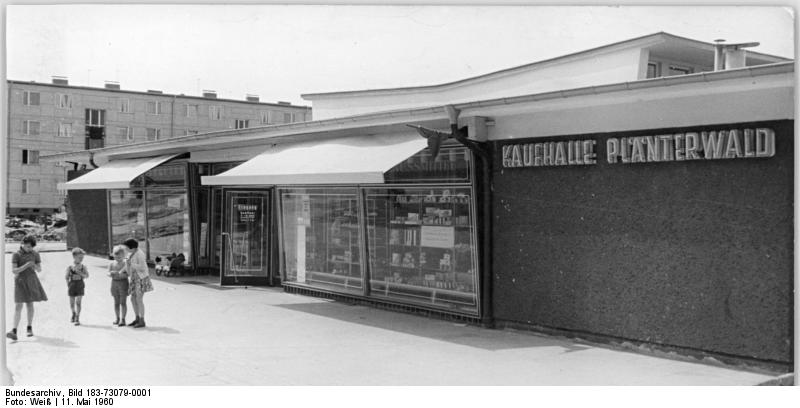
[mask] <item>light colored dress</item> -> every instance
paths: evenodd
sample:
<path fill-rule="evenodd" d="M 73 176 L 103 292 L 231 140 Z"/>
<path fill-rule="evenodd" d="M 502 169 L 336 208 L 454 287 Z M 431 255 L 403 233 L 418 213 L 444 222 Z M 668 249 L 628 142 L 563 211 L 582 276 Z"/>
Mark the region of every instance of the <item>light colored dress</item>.
<path fill-rule="evenodd" d="M 130 256 L 130 268 L 129 273 L 130 277 L 129 294 L 138 296 L 153 290 L 153 286 L 149 274 L 149 269 L 146 262 L 146 257 L 144 253 L 137 248 Z"/>

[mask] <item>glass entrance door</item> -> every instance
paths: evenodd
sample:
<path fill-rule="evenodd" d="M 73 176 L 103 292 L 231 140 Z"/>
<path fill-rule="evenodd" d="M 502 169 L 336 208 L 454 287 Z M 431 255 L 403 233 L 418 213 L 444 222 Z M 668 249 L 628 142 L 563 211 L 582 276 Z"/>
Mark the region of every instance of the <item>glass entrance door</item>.
<path fill-rule="evenodd" d="M 270 192 L 262 190 L 250 190 L 233 189 L 224 191 L 224 201 L 222 241 L 221 285 L 267 285 L 269 277 L 270 253 L 269 249 Z"/>

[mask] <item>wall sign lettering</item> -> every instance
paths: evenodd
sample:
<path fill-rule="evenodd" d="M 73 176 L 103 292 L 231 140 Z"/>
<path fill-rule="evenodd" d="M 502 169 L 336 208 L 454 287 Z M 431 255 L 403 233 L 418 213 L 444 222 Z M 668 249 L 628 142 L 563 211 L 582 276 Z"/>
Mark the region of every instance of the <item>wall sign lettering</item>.
<path fill-rule="evenodd" d="M 775 131 L 770 128 L 744 128 L 727 130 L 690 132 L 656 135 L 623 137 L 611 137 L 606 140 L 606 161 L 610 164 L 623 164 L 636 163 L 749 158 L 766 158 L 775 156 Z M 568 141 L 510 144 L 502 146 L 502 162 L 504 168 L 554 166 L 587 165 L 596 164 L 596 140 L 569 140 Z"/>
<path fill-rule="evenodd" d="M 529 167 L 552 166 L 585 165 L 596 163 L 595 140 L 571 140 L 565 141 L 506 145 L 502 147 L 503 161 L 503 167 Z"/>
<path fill-rule="evenodd" d="M 606 143 L 606 154 L 608 163 L 633 163 L 699 160 L 772 157 L 775 153 L 775 132 L 769 128 L 758 128 L 756 129 L 738 129 L 703 132 L 691 132 L 659 135 L 616 138 L 609 138 Z"/>

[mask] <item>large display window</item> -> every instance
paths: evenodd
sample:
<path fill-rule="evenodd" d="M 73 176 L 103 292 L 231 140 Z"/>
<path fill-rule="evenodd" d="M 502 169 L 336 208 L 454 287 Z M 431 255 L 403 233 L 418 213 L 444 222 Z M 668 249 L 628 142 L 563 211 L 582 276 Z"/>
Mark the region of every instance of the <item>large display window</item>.
<path fill-rule="evenodd" d="M 281 190 L 282 230 L 282 250 L 285 278 L 285 282 L 342 290 L 361 294 L 363 290 L 363 265 L 361 257 L 361 251 L 363 239 L 359 221 L 359 204 L 356 188 L 342 188 L 308 189 L 307 188 Z"/>
<path fill-rule="evenodd" d="M 477 248 L 471 191 L 469 187 L 432 188 L 383 188 L 367 189 L 365 193 L 367 213 L 370 278 L 370 293 L 374 296 L 396 298 L 469 313 L 478 313 L 477 262 Z"/>
<path fill-rule="evenodd" d="M 177 160 L 149 170 L 131 182 L 133 189 L 108 190 L 108 196 L 111 219 L 111 247 L 121 243 L 130 238 L 140 241 L 140 248 L 145 251 L 148 260 L 155 262 L 156 257 L 164 259 L 182 254 L 185 259 L 184 266 L 193 266 L 190 216 L 187 189 L 187 163 L 182 160 Z"/>
<path fill-rule="evenodd" d="M 187 194 L 185 190 L 169 191 L 154 191 L 146 191 L 146 204 L 149 250 L 150 258 L 160 257 L 164 259 L 182 254 L 186 260 L 185 265 L 190 266 L 192 262 L 190 239 L 190 223 L 188 209 Z"/>

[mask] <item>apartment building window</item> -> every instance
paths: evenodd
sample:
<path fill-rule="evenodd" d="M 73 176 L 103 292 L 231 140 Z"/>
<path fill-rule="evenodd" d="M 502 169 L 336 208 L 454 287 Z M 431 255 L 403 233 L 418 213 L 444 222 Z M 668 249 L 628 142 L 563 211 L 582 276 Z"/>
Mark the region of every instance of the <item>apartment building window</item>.
<path fill-rule="evenodd" d="M 56 107 L 59 108 L 64 109 L 68 109 L 72 108 L 72 99 L 70 95 L 66 94 L 56 94 Z"/>
<path fill-rule="evenodd" d="M 130 100 L 126 98 L 122 98 L 120 99 L 119 100 L 119 112 L 122 113 L 130 113 Z"/>
<path fill-rule="evenodd" d="M 123 141 L 125 141 L 129 142 L 134 140 L 133 131 L 131 127 L 119 127 L 118 130 L 119 139 Z"/>
<path fill-rule="evenodd" d="M 40 122 L 36 121 L 25 120 L 24 122 L 23 120 L 23 134 L 28 135 L 39 135 L 40 133 Z"/>
<path fill-rule="evenodd" d="M 70 123 L 59 123 L 58 128 L 58 135 L 59 137 L 70 138 L 72 137 L 72 124 Z"/>
<path fill-rule="evenodd" d="M 100 127 L 105 126 L 104 115 L 105 117 L 105 110 L 93 109 L 86 109 L 86 125 L 91 126 L 96 126 Z"/>
<path fill-rule="evenodd" d="M 150 114 L 158 115 L 162 113 L 162 105 L 160 101 L 151 101 L 147 102 L 147 113 Z"/>
<path fill-rule="evenodd" d="M 649 62 L 647 67 L 647 71 L 646 78 L 655 78 L 659 76 L 659 64 L 655 62 Z"/>
<path fill-rule="evenodd" d="M 23 91 L 23 104 L 29 106 L 38 106 L 40 103 L 40 92 Z"/>
<path fill-rule="evenodd" d="M 260 115 L 261 124 L 269 124 L 271 123 L 270 118 L 270 112 L 268 111 L 262 111 L 261 110 Z"/>
<path fill-rule="evenodd" d="M 669 74 L 670 76 L 679 75 L 684 75 L 691 74 L 693 70 L 690 67 L 674 65 L 669 65 Z"/>
<path fill-rule="evenodd" d="M 152 128 L 148 128 L 146 129 L 147 133 L 147 141 L 155 141 L 160 139 L 161 129 Z"/>
<path fill-rule="evenodd" d="M 212 120 L 221 120 L 222 116 L 221 112 L 222 110 L 220 106 L 209 106 L 209 118 Z"/>
<path fill-rule="evenodd" d="M 31 150 L 23 149 L 22 152 L 22 164 L 27 165 L 39 165 L 39 151 L 35 150 Z"/>
<path fill-rule="evenodd" d="M 284 123 L 289 123 L 293 122 L 293 114 L 291 113 L 285 113 L 283 114 L 284 118 Z"/>
<path fill-rule="evenodd" d="M 241 120 L 237 119 L 236 121 L 235 119 L 235 129 L 241 129 L 248 128 L 249 126 L 249 120 Z"/>
<path fill-rule="evenodd" d="M 22 194 L 39 194 L 40 190 L 40 180 L 36 179 L 22 179 Z"/>
<path fill-rule="evenodd" d="M 199 105 L 194 105 L 189 104 L 185 105 L 185 117 L 192 118 L 196 118 L 198 115 Z"/>

